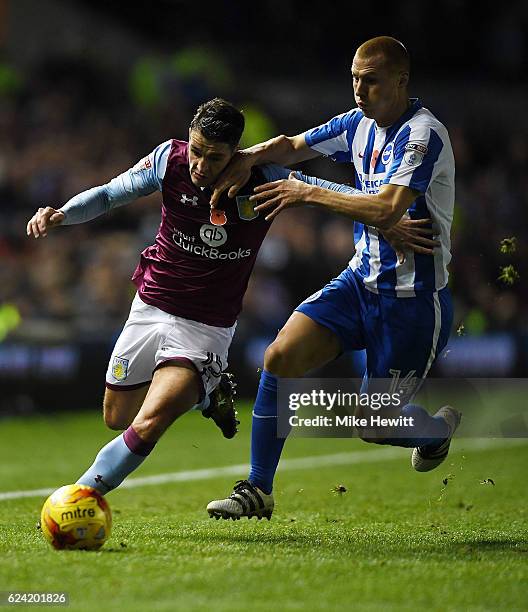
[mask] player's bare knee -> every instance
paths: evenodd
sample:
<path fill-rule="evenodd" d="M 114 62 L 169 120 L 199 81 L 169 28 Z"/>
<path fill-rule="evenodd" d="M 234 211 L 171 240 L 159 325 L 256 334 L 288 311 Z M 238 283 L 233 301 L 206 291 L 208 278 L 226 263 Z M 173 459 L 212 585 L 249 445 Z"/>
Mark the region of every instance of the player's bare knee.
<path fill-rule="evenodd" d="M 279 341 L 275 341 L 270 345 L 268 346 L 265 352 L 264 359 L 264 369 L 269 372 L 277 376 L 282 376 L 282 367 L 284 360 L 284 356 Z"/>
<path fill-rule="evenodd" d="M 154 415 L 152 416 L 139 416 L 134 419 L 132 426 L 139 437 L 148 442 L 157 442 L 171 423 L 168 423 L 158 415 Z"/>
<path fill-rule="evenodd" d="M 116 430 L 120 430 L 125 429 L 128 425 L 123 419 L 117 410 L 105 403 L 103 407 L 103 416 L 105 424 L 109 429 Z"/>
<path fill-rule="evenodd" d="M 287 341 L 277 338 L 266 350 L 264 360 L 264 366 L 265 370 L 278 377 L 291 377 L 302 376 L 304 373 L 297 359 L 294 351 Z"/>
<path fill-rule="evenodd" d="M 105 424 L 109 429 L 116 430 L 122 430 L 127 428 L 130 424 L 120 408 L 119 403 L 114 401 L 107 396 L 105 396 L 103 404 L 103 416 Z"/>

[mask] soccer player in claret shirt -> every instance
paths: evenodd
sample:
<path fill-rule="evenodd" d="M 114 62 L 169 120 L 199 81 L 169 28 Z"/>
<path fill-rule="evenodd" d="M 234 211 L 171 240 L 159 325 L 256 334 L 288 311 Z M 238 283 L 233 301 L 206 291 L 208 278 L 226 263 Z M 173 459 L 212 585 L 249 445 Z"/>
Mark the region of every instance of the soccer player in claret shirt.
<path fill-rule="evenodd" d="M 406 48 L 394 38 L 382 36 L 367 41 L 358 48 L 352 62 L 353 91 L 357 107 L 295 137 L 281 136 L 238 153 L 217 183 L 211 202 L 214 207 L 218 196 L 226 191 L 233 197 L 253 164 L 271 162 L 291 165 L 324 154 L 336 161 L 353 165 L 358 193 L 333 194 L 299 181 L 279 181 L 258 187 L 252 199 L 260 205 L 255 208 L 272 218 L 286 208 L 311 205 L 355 219 L 355 253 L 347 268 L 334 280 L 298 307 L 266 352 L 252 424 L 251 470 L 247 480 L 238 481 L 230 497 L 213 501 L 206 507 L 211 516 L 237 519 L 243 516 L 271 516 L 274 504 L 271 487 L 285 440 L 277 438 L 277 390 L 279 378 L 295 378 L 336 358 L 342 351 L 366 349 L 367 361 L 363 390 L 385 384 L 406 390 L 401 403 L 410 401 L 448 340 L 453 315 L 451 299 L 447 284 L 450 255 L 450 233 L 454 203 L 454 158 L 447 130 L 417 99 L 409 99 L 408 87 L 410 63 Z M 402 409 L 395 407 L 401 417 L 414 420 L 413 431 L 396 428 L 390 431 L 358 432 L 365 441 L 413 448 L 411 458 L 413 469 L 422 472 L 436 468 L 447 456 L 452 437 L 460 422 L 459 412 L 445 405 L 433 417 L 419 406 L 407 403 Z M 384 234 L 404 216 L 418 223 L 430 224 L 439 243 L 432 257 L 416 252 L 400 259 Z"/>
<path fill-rule="evenodd" d="M 211 416 L 228 439 L 235 435 L 238 422 L 233 407 L 231 382 L 224 373 L 228 352 L 250 274 L 260 246 L 270 226 L 264 215 L 255 212 L 247 198 L 258 185 L 288 177 L 290 171 L 275 165 L 255 166 L 237 199 L 221 198 L 214 212 L 209 205 L 212 185 L 235 153 L 244 127 L 244 117 L 240 111 L 224 100 L 214 99 L 199 107 L 190 125 L 189 142 L 169 139 L 135 166 L 103 186 L 93 188 L 74 197 L 58 210 L 50 207 L 40 208 L 28 223 L 27 234 L 36 238 L 47 235 L 47 230 L 55 226 L 82 223 L 157 190 L 161 191 L 163 198 L 161 224 L 154 244 L 144 250 L 132 279 L 137 288 L 128 319 L 113 351 L 107 370 L 104 403 L 104 421 L 112 429 L 125 431 L 101 449 L 93 464 L 76 482 L 94 487 L 103 494 L 115 488 L 144 461 L 166 429 L 180 416 L 196 405 L 201 405 L 205 416 Z M 352 192 L 352 188 L 297 174 L 302 180 L 337 191 Z"/>

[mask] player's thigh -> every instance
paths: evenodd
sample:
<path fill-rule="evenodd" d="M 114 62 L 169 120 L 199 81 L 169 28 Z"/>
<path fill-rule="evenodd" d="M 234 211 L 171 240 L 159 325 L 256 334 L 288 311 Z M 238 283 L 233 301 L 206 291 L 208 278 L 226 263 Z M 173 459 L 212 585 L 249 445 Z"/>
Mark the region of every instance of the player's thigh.
<path fill-rule="evenodd" d="M 177 317 L 173 317 L 174 323 L 170 331 L 162 340 L 156 353 L 156 369 L 171 362 L 174 365 L 185 365 L 192 368 L 197 372 L 201 387 L 200 402 L 218 386 L 222 373 L 228 367 L 228 353 L 237 325 L 227 328 L 207 325 L 199 322 Z"/>
<path fill-rule="evenodd" d="M 264 364 L 266 370 L 278 376 L 285 377 L 301 376 L 313 369 L 321 366 L 336 358 L 341 351 L 341 342 L 334 332 L 313 320 L 305 314 L 296 311 L 290 317 L 286 324 L 280 331 L 276 339 L 266 350 Z"/>
<path fill-rule="evenodd" d="M 112 429 L 126 429 L 132 422 L 139 411 L 148 391 L 149 385 L 146 384 L 138 388 L 125 388 L 116 390 L 108 388 L 106 389 L 103 404 L 103 411 L 105 424 Z"/>
<path fill-rule="evenodd" d="M 148 392 L 142 405 L 132 424 L 135 431 L 143 440 L 151 442 L 157 441 L 168 427 L 180 416 L 191 409 L 199 401 L 202 385 L 196 369 L 192 366 L 187 366 L 168 362 L 155 370 Z"/>
<path fill-rule="evenodd" d="M 116 342 L 110 358 L 106 375 L 106 387 L 112 390 L 131 390 L 150 383 L 156 364 L 156 354 L 161 340 L 172 327 L 173 323 L 170 315 L 152 306 L 145 303 L 136 295 L 133 301 L 128 319 Z"/>
<path fill-rule="evenodd" d="M 370 379 L 398 379 L 398 387 L 405 391 L 406 401 L 410 400 L 419 387 L 421 382 L 427 375 L 435 359 L 446 345 L 451 327 L 453 315 L 450 295 L 447 289 L 433 294 L 421 295 L 416 298 L 380 298 L 380 317 L 367 323 L 367 374 Z"/>
<path fill-rule="evenodd" d="M 266 352 L 265 361 L 266 369 L 279 376 L 301 376 L 314 368 L 322 366 L 346 351 L 363 349 L 365 345 L 361 313 L 364 308 L 362 295 L 353 272 L 348 268 L 321 290 L 312 295 L 297 307 L 294 313 Z"/>

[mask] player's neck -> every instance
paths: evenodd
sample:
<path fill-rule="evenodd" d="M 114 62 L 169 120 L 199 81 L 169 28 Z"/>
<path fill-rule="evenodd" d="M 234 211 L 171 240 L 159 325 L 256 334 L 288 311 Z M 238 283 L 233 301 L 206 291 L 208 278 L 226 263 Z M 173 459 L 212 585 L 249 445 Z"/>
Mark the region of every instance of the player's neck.
<path fill-rule="evenodd" d="M 411 100 L 407 96 L 401 99 L 394 107 L 393 109 L 383 117 L 376 121 L 377 127 L 388 127 L 392 125 L 398 121 L 402 116 L 402 115 L 408 111 L 412 104 Z"/>

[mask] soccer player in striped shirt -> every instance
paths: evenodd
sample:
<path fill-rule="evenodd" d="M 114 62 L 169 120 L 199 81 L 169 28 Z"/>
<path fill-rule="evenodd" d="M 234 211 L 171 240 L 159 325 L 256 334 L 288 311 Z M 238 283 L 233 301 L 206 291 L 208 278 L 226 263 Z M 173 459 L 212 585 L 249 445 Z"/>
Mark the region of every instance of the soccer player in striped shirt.
<path fill-rule="evenodd" d="M 230 497 L 211 502 L 207 508 L 211 517 L 270 516 L 273 509 L 272 483 L 285 440 L 277 438 L 277 379 L 297 377 L 336 358 L 343 351 L 367 349 L 366 384 L 378 378 L 404 382 L 407 390 L 406 403 L 399 416 L 414 418 L 414 437 L 401 437 L 399 429 L 390 435 L 360 434 L 366 441 L 412 448 L 412 466 L 418 471 L 427 471 L 439 465 L 447 455 L 451 439 L 461 415 L 450 407 L 443 407 L 432 417 L 420 406 L 408 404 L 447 342 L 453 317 L 447 268 L 450 258 L 450 232 L 454 202 L 454 157 L 446 128 L 416 99 L 409 99 L 408 88 L 410 63 L 406 48 L 392 37 L 378 37 L 361 44 L 354 57 L 352 67 L 354 97 L 357 107 L 295 137 L 281 136 L 238 153 L 219 180 L 210 203 L 213 207 L 225 189 L 233 197 L 254 164 L 268 162 L 290 165 L 322 155 L 339 162 L 352 164 L 356 187 L 361 193 L 334 194 L 296 180 L 281 180 L 257 187 L 253 197 L 270 220 L 286 208 L 309 205 L 354 218 L 356 251 L 347 268 L 339 276 L 299 306 L 267 350 L 253 414 L 251 458 L 251 470 L 247 480 L 239 481 Z M 439 245 L 432 256 L 414 252 L 401 259 L 378 228 L 387 233 L 404 217 L 431 224 Z"/>

